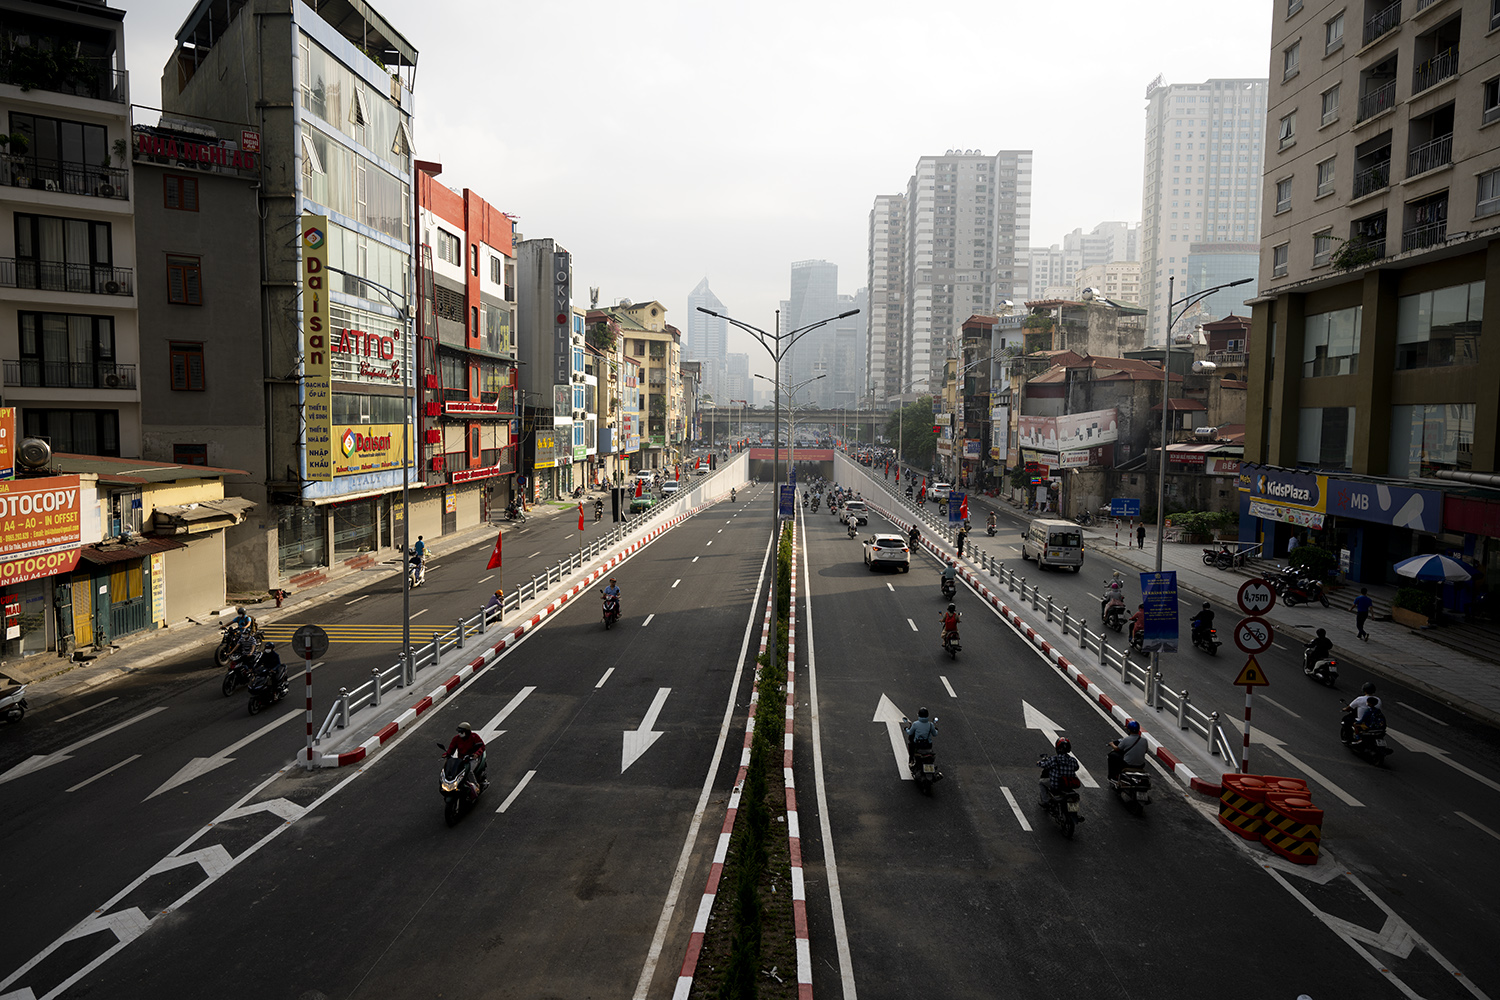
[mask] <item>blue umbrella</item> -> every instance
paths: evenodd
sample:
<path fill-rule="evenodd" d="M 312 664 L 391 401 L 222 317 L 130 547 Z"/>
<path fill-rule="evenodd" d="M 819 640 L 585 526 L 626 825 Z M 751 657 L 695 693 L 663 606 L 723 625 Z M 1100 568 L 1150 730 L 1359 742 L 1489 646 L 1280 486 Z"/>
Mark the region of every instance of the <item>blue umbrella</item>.
<path fill-rule="evenodd" d="M 1434 554 L 1412 557 L 1394 565 L 1394 569 L 1398 575 L 1424 581 L 1449 582 L 1468 580 L 1472 577 L 1472 573 L 1464 564 L 1445 556 Z"/>

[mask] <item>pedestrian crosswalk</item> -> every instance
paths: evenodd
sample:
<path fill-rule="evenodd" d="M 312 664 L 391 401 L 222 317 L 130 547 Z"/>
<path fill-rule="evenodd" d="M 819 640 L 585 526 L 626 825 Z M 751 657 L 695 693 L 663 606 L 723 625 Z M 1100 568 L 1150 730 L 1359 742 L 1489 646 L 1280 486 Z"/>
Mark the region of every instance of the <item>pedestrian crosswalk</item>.
<path fill-rule="evenodd" d="M 289 643 L 296 630 L 306 624 L 315 624 L 326 632 L 331 644 L 348 643 L 381 644 L 400 646 L 403 635 L 401 624 L 332 624 L 277 622 L 263 625 L 261 631 L 264 638 L 277 643 Z M 430 642 L 434 635 L 442 635 L 453 629 L 456 625 L 439 623 L 425 624 L 412 623 L 409 635 L 414 646 Z"/>

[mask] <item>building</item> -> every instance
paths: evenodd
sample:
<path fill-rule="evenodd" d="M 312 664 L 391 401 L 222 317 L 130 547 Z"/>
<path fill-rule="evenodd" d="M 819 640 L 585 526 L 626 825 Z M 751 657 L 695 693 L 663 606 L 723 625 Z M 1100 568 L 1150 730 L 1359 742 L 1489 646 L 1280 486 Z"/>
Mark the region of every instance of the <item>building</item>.
<path fill-rule="evenodd" d="M 838 268 L 836 264 L 821 260 L 803 260 L 791 264 L 790 297 L 784 301 L 781 315 L 780 332 L 784 334 L 836 316 L 841 310 L 838 289 Z M 821 409 L 833 405 L 834 394 L 833 379 L 835 356 L 833 323 L 810 331 L 802 336 L 789 348 L 781 366 L 781 376 L 786 386 L 794 386 L 819 376 L 828 376 L 809 383 L 797 392 L 798 401 L 811 401 Z"/>
<path fill-rule="evenodd" d="M 1084 267 L 1083 252 L 1078 249 L 1066 249 L 1054 243 L 1050 248 L 1029 250 L 1029 279 L 1026 297 L 1029 301 L 1058 297 L 1059 290 L 1075 288 L 1077 273 Z"/>
<path fill-rule="evenodd" d="M 1257 243 L 1207 242 L 1190 244 L 1187 259 L 1187 281 L 1177 281 L 1178 298 L 1195 291 L 1223 285 L 1257 275 L 1261 248 Z M 1181 333 L 1183 327 L 1231 315 L 1237 310 L 1245 312 L 1246 285 L 1221 289 L 1194 303 L 1180 316 L 1181 324 L 1174 329 L 1174 333 Z"/>
<path fill-rule="evenodd" d="M 1267 154 L 1259 288 L 1251 313 L 1247 475 L 1241 478 L 1242 535 L 1282 551 L 1293 533 L 1347 555 L 1348 574 L 1358 581 L 1392 582 L 1390 564 L 1405 555 L 1441 550 L 1494 572 L 1500 565 L 1494 482 L 1500 426 L 1500 351 L 1482 350 L 1482 330 L 1500 330 L 1500 295 L 1486 295 L 1486 285 L 1500 288 L 1500 131 L 1500 52 L 1490 36 L 1499 23 L 1489 0 L 1452 0 L 1441 4 L 1375 5 L 1364 19 L 1336 4 L 1315 1 L 1277 9 L 1272 32 L 1274 83 L 1266 122 L 1278 148 Z M 1462 606 L 1468 593 L 1446 593 L 1449 605 Z"/>
<path fill-rule="evenodd" d="M 222 334 L 242 338 L 264 354 L 263 380 L 240 391 L 262 395 L 266 429 L 253 463 L 227 454 L 227 465 L 265 468 L 264 505 L 254 522 L 230 530 L 229 579 L 244 589 L 311 583 L 373 563 L 378 552 L 400 548 L 407 528 L 436 534 L 445 526 L 441 499 L 428 498 L 423 510 L 405 511 L 399 494 L 418 458 L 409 400 L 416 356 L 411 139 L 416 50 L 394 27 L 366 5 L 314 7 L 299 3 L 253 6 L 201 0 L 187 13 L 161 78 L 161 99 L 165 117 L 190 122 L 243 120 L 250 94 L 251 126 L 237 146 L 259 145 L 260 165 L 256 227 L 244 236 L 258 249 L 259 309 Z"/>
<path fill-rule="evenodd" d="M 585 445 L 582 425 L 575 429 L 575 413 L 581 423 L 585 404 L 584 314 L 575 313 L 572 303 L 573 270 L 571 253 L 551 239 L 517 239 L 515 256 L 517 275 L 517 354 L 524 362 L 518 380 L 523 399 L 521 473 L 531 500 L 565 497 L 577 486 L 575 452 L 581 462 Z"/>
<path fill-rule="evenodd" d="M 865 315 L 869 308 L 868 288 L 860 288 L 852 295 L 839 294 L 836 309 L 840 318 L 830 325 L 832 332 L 832 364 L 826 397 L 834 407 L 852 408 L 864 404 L 868 395 L 866 330 L 867 322 Z"/>
<path fill-rule="evenodd" d="M 1142 305 L 1147 311 L 1151 342 L 1160 343 L 1166 336 L 1169 278 L 1177 276 L 1176 293 L 1179 299 L 1196 289 L 1187 276 L 1192 244 L 1213 243 L 1255 244 L 1260 240 L 1260 178 L 1265 137 L 1267 81 L 1263 79 L 1212 79 L 1202 83 L 1167 85 L 1160 76 L 1147 87 L 1142 221 L 1140 239 Z"/>
<path fill-rule="evenodd" d="M 687 329 L 685 351 L 687 358 L 702 363 L 702 393 L 716 401 L 727 399 L 724 380 L 728 338 L 728 322 L 722 317 L 726 307 L 711 290 L 706 276 L 687 297 Z M 701 306 L 721 315 L 713 316 L 699 311 Z"/>
<path fill-rule="evenodd" d="M 724 390 L 724 398 L 717 401 L 724 405 L 748 402 L 750 390 L 749 354 L 733 353 L 726 355 Z"/>
<path fill-rule="evenodd" d="M 681 459 L 681 448 L 687 434 L 687 418 L 682 384 L 681 333 L 665 321 L 666 308 L 655 300 L 639 303 L 623 300 L 619 305 L 601 308 L 598 312 L 611 318 L 618 326 L 623 356 L 639 368 L 637 389 L 639 398 L 637 410 L 641 424 L 639 449 L 631 463 L 632 470 L 671 468 Z"/>
<path fill-rule="evenodd" d="M 1082 258 L 1082 266 L 1087 267 L 1116 262 L 1139 261 L 1139 248 L 1140 224 L 1115 221 L 1098 223 L 1087 235 L 1079 228 L 1064 236 L 1062 249 L 1080 252 Z"/>
<path fill-rule="evenodd" d="M 1133 305 L 1139 303 L 1141 265 L 1139 261 L 1120 261 L 1111 263 L 1090 265 L 1080 269 L 1075 275 L 1074 284 L 1069 297 L 1079 300 L 1086 299 L 1085 289 L 1095 288 L 1094 297 L 1102 297 L 1110 301 Z"/>
<path fill-rule="evenodd" d="M 869 216 L 867 239 L 867 278 L 868 306 L 865 316 L 867 354 L 866 367 L 871 394 L 882 405 L 896 399 L 905 391 L 902 338 L 905 243 L 904 228 L 905 216 L 904 195 L 877 195 Z"/>
<path fill-rule="evenodd" d="M 1145 311 L 1139 308 L 1096 301 L 1045 300 L 1026 303 L 1028 314 L 1023 322 L 1025 340 L 1024 353 L 1032 354 L 1038 351 L 1070 351 L 1082 356 L 1120 357 L 1145 346 Z"/>

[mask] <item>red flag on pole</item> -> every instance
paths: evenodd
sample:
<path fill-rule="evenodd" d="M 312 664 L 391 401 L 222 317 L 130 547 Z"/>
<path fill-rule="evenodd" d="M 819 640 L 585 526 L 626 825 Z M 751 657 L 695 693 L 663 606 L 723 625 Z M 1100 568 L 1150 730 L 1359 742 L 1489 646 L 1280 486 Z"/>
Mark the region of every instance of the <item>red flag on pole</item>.
<path fill-rule="evenodd" d="M 963 520 L 967 520 L 969 516 L 968 509 L 967 497 L 965 493 L 961 501 L 960 518 Z"/>
<path fill-rule="evenodd" d="M 486 569 L 494 569 L 501 566 L 502 546 L 503 533 L 499 533 Z"/>
<path fill-rule="evenodd" d="M 696 471 L 701 468 L 701 464 L 702 460 L 700 456 L 700 458 L 696 459 L 694 469 Z"/>
<path fill-rule="evenodd" d="M 637 499 L 642 496 L 642 480 L 637 479 L 634 495 Z"/>
<path fill-rule="evenodd" d="M 584 509 L 581 501 L 578 506 L 578 513 L 579 517 L 578 526 L 578 530 L 582 531 L 585 530 L 585 520 Z"/>

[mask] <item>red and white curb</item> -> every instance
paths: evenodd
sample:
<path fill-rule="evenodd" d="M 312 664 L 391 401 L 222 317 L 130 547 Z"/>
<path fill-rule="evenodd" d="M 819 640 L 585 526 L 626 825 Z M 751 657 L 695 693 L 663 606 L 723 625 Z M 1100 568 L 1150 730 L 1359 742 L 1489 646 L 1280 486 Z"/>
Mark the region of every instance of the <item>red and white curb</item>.
<path fill-rule="evenodd" d="M 299 753 L 306 765 L 326 768 L 348 766 L 363 761 L 445 698 L 506 649 L 516 644 L 528 633 L 617 565 L 653 541 L 662 534 L 694 515 L 709 504 L 705 504 L 670 519 L 626 545 L 585 577 L 520 624 L 512 627 L 494 644 L 464 666 L 356 748 L 335 754 L 319 754 L 311 749 Z M 309 714 L 312 700 L 309 695 Z"/>
<path fill-rule="evenodd" d="M 984 581 L 983 575 L 972 571 L 965 563 L 959 562 L 959 573 L 1001 616 L 1040 651 L 1074 683 L 1081 688 L 1114 718 L 1122 727 L 1131 716 L 1084 674 L 1048 640 L 1037 632 L 1003 600 L 999 592 L 991 590 Z M 1220 785 L 1200 778 L 1158 740 L 1143 728 L 1142 733 L 1150 750 L 1160 764 L 1189 789 L 1216 798 L 1220 795 Z M 922 544 L 941 559 L 956 558 L 923 536 Z M 877 510 L 888 519 L 910 530 L 912 524 L 877 506 Z"/>
<path fill-rule="evenodd" d="M 784 745 L 783 761 L 786 813 L 792 883 L 795 948 L 797 959 L 798 1000 L 812 1000 L 813 995 L 806 891 L 800 841 L 800 835 L 793 764 L 797 606 L 798 594 L 797 558 L 800 539 L 794 518 L 793 524 L 790 580 Z"/>

